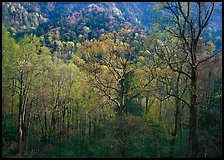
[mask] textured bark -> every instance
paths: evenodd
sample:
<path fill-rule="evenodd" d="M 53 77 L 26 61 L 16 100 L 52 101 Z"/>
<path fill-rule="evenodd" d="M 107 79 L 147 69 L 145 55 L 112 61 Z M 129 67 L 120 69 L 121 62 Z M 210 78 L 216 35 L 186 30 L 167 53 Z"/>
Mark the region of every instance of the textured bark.
<path fill-rule="evenodd" d="M 189 121 L 189 139 L 190 155 L 188 156 L 193 157 L 197 157 L 198 147 L 198 116 L 197 101 L 196 82 L 197 84 L 196 69 L 194 68 L 192 68 L 192 72 L 191 87 L 191 102 Z"/>
<path fill-rule="evenodd" d="M 153 146 L 153 158 L 156 158 L 157 156 L 158 151 L 157 140 L 157 133 L 153 133 L 153 141 L 154 139 Z"/>
<path fill-rule="evenodd" d="M 90 116 L 89 119 L 89 127 L 88 131 L 89 137 L 89 142 L 91 145 L 92 141 L 91 135 L 92 125 L 92 121 Z"/>
<path fill-rule="evenodd" d="M 19 121 L 18 125 L 19 123 L 18 129 L 19 145 L 19 152 L 22 153 L 23 151 L 23 91 L 22 86 L 23 88 L 23 84 L 22 77 L 23 79 L 23 75 L 21 72 L 20 79 L 20 86 L 19 101 L 19 110 L 18 123 Z"/>
<path fill-rule="evenodd" d="M 44 123 L 45 133 L 44 131 L 45 137 L 45 141 L 48 142 L 48 138 L 47 129 L 47 116 L 45 111 L 44 118 Z"/>
<path fill-rule="evenodd" d="M 162 108 L 163 102 L 161 94 L 161 91 L 160 93 L 160 97 L 161 95 L 160 99 L 159 112 L 159 122 L 161 122 L 162 116 Z"/>
<path fill-rule="evenodd" d="M 121 140 L 122 140 L 121 149 L 121 154 L 122 158 L 127 158 L 128 154 L 127 156 L 127 132 L 126 134 L 127 125 L 126 127 L 127 122 L 126 124 L 127 117 L 126 119 L 126 114 L 125 112 L 122 116 L 122 119 L 123 123 L 122 121 L 123 126 Z"/>
<path fill-rule="evenodd" d="M 174 131 L 173 131 L 171 136 L 172 136 L 171 142 L 170 146 L 171 144 L 170 151 L 170 157 L 173 157 L 173 155 L 175 147 L 176 138 L 177 134 L 180 129 L 179 127 L 178 129 L 180 122 L 180 100 L 177 98 L 175 98 L 175 107 L 176 105 L 175 114 L 175 122 Z M 179 97 L 179 85 L 180 77 L 180 73 L 178 73 L 176 84 L 175 87 L 176 85 L 175 93 L 176 97 Z"/>
<path fill-rule="evenodd" d="M 175 147 L 174 147 L 175 145 L 177 133 L 178 133 L 179 129 L 178 127 L 180 122 L 180 114 L 179 116 L 180 110 L 179 112 L 180 108 L 179 110 L 180 106 L 180 100 L 176 98 L 175 100 L 176 102 L 176 106 L 175 119 L 175 123 L 174 130 L 171 135 L 172 137 L 171 142 L 170 153 L 170 157 L 173 157 L 173 155 Z"/>
<path fill-rule="evenodd" d="M 14 114 L 14 108 L 13 110 L 14 106 L 14 102 L 15 88 L 15 79 L 13 79 L 12 82 L 12 93 L 11 97 L 12 95 L 11 106 L 12 107 L 11 114 L 13 120 Z"/>
<path fill-rule="evenodd" d="M 146 96 L 146 100 L 145 111 L 146 115 L 148 112 L 148 106 L 149 108 L 148 104 L 149 100 L 149 96 Z"/>

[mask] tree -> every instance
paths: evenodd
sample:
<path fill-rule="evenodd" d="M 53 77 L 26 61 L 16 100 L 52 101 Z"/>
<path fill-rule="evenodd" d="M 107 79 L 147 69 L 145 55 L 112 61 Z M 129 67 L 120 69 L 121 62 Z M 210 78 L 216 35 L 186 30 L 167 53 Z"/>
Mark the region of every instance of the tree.
<path fill-rule="evenodd" d="M 15 88 L 15 74 L 17 73 L 18 69 L 18 58 L 17 54 L 18 46 L 15 42 L 16 41 L 12 38 L 4 25 L 2 25 L 2 43 L 3 41 L 2 48 L 2 63 L 3 61 L 2 70 L 2 78 L 3 86 L 2 84 L 3 89 L 3 93 L 6 92 L 11 93 L 12 97 L 11 101 L 12 103 L 12 108 L 13 110 L 14 102 Z M 13 115 L 13 112 L 12 113 Z"/>
<path fill-rule="evenodd" d="M 127 100 L 128 86 L 130 79 L 131 75 L 134 70 L 134 66 L 132 66 L 131 61 L 133 49 L 129 44 L 120 40 L 118 36 L 117 39 L 113 39 L 114 36 L 111 32 L 110 34 L 101 36 L 100 40 L 90 41 L 86 41 L 83 45 L 84 47 L 81 52 L 83 54 L 79 55 L 86 61 L 86 67 L 89 71 L 93 73 L 93 79 L 94 77 L 93 86 L 99 90 L 102 95 L 108 97 L 108 99 L 112 101 L 116 104 L 118 108 L 121 113 L 127 113 L 127 105 L 126 107 Z"/>
<path fill-rule="evenodd" d="M 131 37 L 128 32 L 126 34 L 121 32 L 117 33 L 110 33 L 106 35 L 101 35 L 99 40 L 90 41 L 86 41 L 83 45 L 83 47 L 79 54 L 86 63 L 84 66 L 89 72 L 92 76 L 91 83 L 92 87 L 96 88 L 99 92 L 99 96 L 105 96 L 109 101 L 113 102 L 116 107 L 117 107 L 118 115 L 122 115 L 124 122 L 126 116 L 128 112 L 128 104 L 135 97 L 131 91 L 131 83 L 133 80 L 134 73 L 136 69 L 132 62 L 135 58 L 134 53 L 134 46 L 131 46 Z M 122 151 L 122 157 L 127 157 L 126 145 L 125 136 L 124 132 L 122 137 L 123 141 Z"/>
<path fill-rule="evenodd" d="M 25 121 L 27 117 L 26 116 L 26 112 L 28 107 L 30 107 L 29 105 L 30 101 L 31 103 L 29 95 L 31 91 L 33 78 L 34 78 L 39 74 L 37 70 L 36 70 L 38 59 L 39 45 L 39 40 L 36 36 L 32 36 L 32 35 L 28 36 L 26 35 L 25 37 L 21 39 L 18 43 L 20 47 L 19 50 L 19 55 L 21 59 L 19 61 L 19 70 L 17 76 L 18 85 L 19 99 L 19 119 L 18 117 L 19 125 L 18 127 L 19 131 L 19 144 L 20 152 L 23 153 L 23 142 L 25 138 L 26 132 L 26 127 Z"/>
<path fill-rule="evenodd" d="M 17 107 L 16 107 L 18 103 L 17 100 L 16 77 L 16 73 L 18 72 L 18 55 L 17 51 L 19 46 L 17 45 L 15 41 L 11 36 L 4 25 L 2 25 L 2 136 L 2 145 L 5 146 L 9 140 L 16 142 L 18 137 L 17 126 L 17 111 Z"/>
<path fill-rule="evenodd" d="M 170 33 L 170 38 L 177 38 L 181 43 L 179 47 L 183 50 L 177 54 L 169 49 L 165 44 L 157 44 L 161 47 L 163 51 L 157 52 L 162 59 L 161 53 L 171 55 L 165 59 L 170 68 L 175 72 L 182 74 L 190 79 L 190 102 L 188 105 L 190 109 L 189 124 L 189 145 L 190 149 L 189 153 L 190 157 L 197 157 L 198 151 L 198 93 L 197 89 L 198 71 L 198 66 L 209 59 L 215 56 L 219 52 L 212 53 L 202 58 L 199 57 L 199 44 L 203 35 L 203 31 L 204 31 L 208 24 L 214 8 L 214 2 L 189 2 L 185 3 L 177 2 L 168 2 L 164 4 L 163 10 L 164 9 L 168 10 L 168 13 L 172 15 L 169 21 L 173 23 L 164 27 L 166 32 Z M 186 65 L 182 68 L 178 64 L 184 64 Z"/>

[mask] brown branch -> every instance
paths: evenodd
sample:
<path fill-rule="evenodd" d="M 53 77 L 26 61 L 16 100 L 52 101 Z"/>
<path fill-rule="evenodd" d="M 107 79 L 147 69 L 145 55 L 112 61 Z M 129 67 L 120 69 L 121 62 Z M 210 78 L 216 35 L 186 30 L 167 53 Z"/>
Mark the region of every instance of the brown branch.
<path fill-rule="evenodd" d="M 190 21 L 188 20 L 189 12 L 189 8 L 188 6 L 188 10 L 187 13 L 188 11 L 187 16 L 185 15 L 183 11 L 180 3 L 182 2 L 178 2 L 179 9 L 181 13 L 181 14 L 186 22 L 191 26 L 192 25 Z M 189 2 L 188 5 L 189 6 Z"/>
<path fill-rule="evenodd" d="M 170 60 L 167 61 L 169 68 L 170 66 L 170 70 L 171 69 L 175 72 L 181 73 L 185 75 L 190 78 L 191 78 L 191 76 L 182 70 L 178 69 L 180 70 L 174 68 L 171 64 L 172 64 L 170 61 L 171 57 L 167 58 Z M 166 52 L 169 52 L 167 48 L 167 46 L 165 46 Z"/>
<path fill-rule="evenodd" d="M 169 95 L 163 98 L 157 97 L 159 96 L 154 95 L 156 98 L 162 101 L 164 101 L 172 96 Z"/>
<path fill-rule="evenodd" d="M 214 8 L 214 2 L 210 2 L 212 3 L 211 10 L 210 9 L 210 8 L 207 10 L 205 18 L 202 20 L 202 24 L 200 21 L 201 17 L 199 17 L 199 30 L 196 38 L 196 42 L 197 42 L 201 34 L 203 29 L 206 27 L 211 16 Z M 199 4 L 199 13 L 201 12 L 201 8 Z M 198 14 L 200 15 L 202 14 Z"/>
<path fill-rule="evenodd" d="M 167 94 L 176 98 L 180 100 L 186 104 L 187 106 L 191 107 L 190 104 L 181 98 L 174 94 L 170 94 L 168 91 Z"/>
<path fill-rule="evenodd" d="M 120 107 L 120 103 L 115 99 L 112 98 L 111 95 L 109 95 L 106 91 L 99 87 L 98 89 L 102 92 L 103 92 L 103 95 L 101 96 L 107 96 L 110 100 L 114 102 Z"/>
<path fill-rule="evenodd" d="M 213 54 L 209 56 L 204 59 L 200 60 L 196 65 L 196 67 L 200 64 L 208 60 L 217 55 L 217 54 L 222 52 L 222 50 L 221 50 L 217 52 L 216 52 Z"/>
<path fill-rule="evenodd" d="M 98 84 L 102 85 L 103 87 L 105 87 L 105 88 L 110 88 L 118 92 L 119 90 L 118 89 L 108 85 L 108 83 L 107 84 L 107 85 L 103 83 L 103 82 L 100 80 L 100 77 L 96 75 L 94 76 L 96 77 L 96 80 L 98 82 Z M 107 82 L 109 82 L 107 81 Z"/>
<path fill-rule="evenodd" d="M 207 10 L 206 15 L 203 21 L 201 21 L 204 22 L 205 21 L 204 25 L 203 23 L 202 24 L 202 28 L 205 28 L 206 27 L 211 16 L 214 8 L 214 2 L 211 2 L 212 4 L 210 13 L 208 8 L 208 12 Z M 206 20 L 206 18 L 207 18 L 207 19 Z"/>

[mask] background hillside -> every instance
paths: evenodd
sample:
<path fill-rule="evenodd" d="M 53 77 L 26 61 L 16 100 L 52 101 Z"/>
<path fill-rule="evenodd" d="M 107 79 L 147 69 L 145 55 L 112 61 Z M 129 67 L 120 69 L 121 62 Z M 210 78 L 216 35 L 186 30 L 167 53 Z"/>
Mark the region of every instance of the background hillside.
<path fill-rule="evenodd" d="M 65 46 L 67 41 L 75 44 L 80 43 L 86 40 L 97 39 L 99 38 L 100 34 L 105 34 L 112 31 L 118 31 L 122 28 L 130 29 L 133 33 L 146 34 L 149 32 L 153 25 L 160 21 L 161 16 L 168 14 L 164 11 L 160 11 L 154 12 L 159 3 L 145 2 L 2 2 L 2 18 L 3 22 L 12 35 L 17 39 L 28 33 L 34 33 L 42 37 L 44 43 L 54 51 L 59 51 L 55 48 L 59 46 Z M 222 5 L 216 4 L 219 8 L 215 10 L 208 28 L 207 37 L 212 38 L 218 49 L 221 49 L 221 27 L 222 21 L 220 9 Z M 67 52 L 62 49 L 60 54 L 67 54 Z"/>

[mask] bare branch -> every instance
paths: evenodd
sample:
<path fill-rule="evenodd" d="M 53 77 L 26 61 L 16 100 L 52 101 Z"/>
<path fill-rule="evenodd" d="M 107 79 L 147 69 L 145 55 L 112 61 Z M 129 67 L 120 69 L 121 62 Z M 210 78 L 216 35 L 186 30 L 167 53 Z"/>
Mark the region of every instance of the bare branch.
<path fill-rule="evenodd" d="M 188 20 L 189 14 L 189 1 L 188 3 L 188 7 L 187 16 L 185 15 L 183 11 L 180 3 L 182 2 L 178 2 L 179 9 L 181 13 L 181 14 L 183 17 L 186 23 L 187 22 L 191 27 L 192 23 Z"/>
<path fill-rule="evenodd" d="M 191 76 L 182 70 L 180 69 L 176 69 L 171 65 L 172 63 L 170 61 L 171 57 L 167 58 L 169 59 L 167 62 L 170 68 L 175 72 L 181 73 L 185 75 L 190 78 L 191 78 Z M 165 46 L 166 52 L 169 52 L 167 46 Z"/>
<path fill-rule="evenodd" d="M 119 104 L 118 100 L 112 98 L 111 95 L 109 95 L 106 91 L 99 87 L 98 89 L 102 92 L 103 92 L 103 95 L 101 96 L 107 96 L 110 100 L 114 102 L 120 107 L 120 102 Z"/>
<path fill-rule="evenodd" d="M 169 95 L 163 98 L 157 97 L 159 96 L 154 95 L 156 98 L 162 101 L 164 101 L 172 96 Z"/>
<path fill-rule="evenodd" d="M 207 25 L 210 18 L 211 16 L 214 8 L 214 2 L 211 2 L 212 6 L 211 6 L 211 9 L 209 13 L 209 8 L 203 21 L 202 21 L 202 28 L 205 28 Z M 205 21 L 205 22 L 204 21 Z M 203 22 L 204 22 L 204 23 Z"/>
<path fill-rule="evenodd" d="M 200 26 L 199 24 L 199 30 L 196 38 L 196 42 L 197 42 L 203 30 L 207 25 L 209 20 L 211 17 L 214 7 L 214 2 L 210 2 L 212 3 L 212 6 L 207 10 L 205 18 L 202 20 L 202 24 L 200 21 L 201 21 L 201 16 L 200 18 L 201 14 L 201 11 L 202 9 L 200 5 L 199 6 L 199 16 L 200 14 L 199 18 L 199 22 Z"/>
<path fill-rule="evenodd" d="M 218 54 L 222 52 L 222 50 L 219 50 L 221 51 L 216 52 L 209 56 L 199 61 L 196 65 L 196 67 L 200 64 L 210 59 Z"/>
<path fill-rule="evenodd" d="M 174 94 L 170 94 L 169 91 L 167 94 L 176 98 L 180 100 L 186 104 L 187 106 L 191 107 L 190 104 L 181 98 Z"/>

